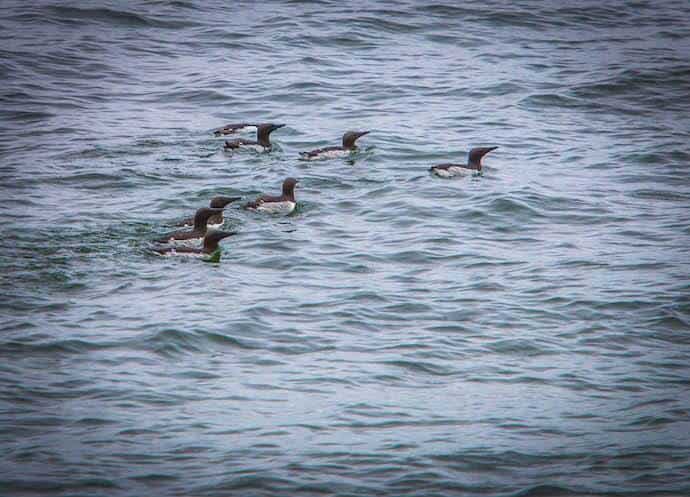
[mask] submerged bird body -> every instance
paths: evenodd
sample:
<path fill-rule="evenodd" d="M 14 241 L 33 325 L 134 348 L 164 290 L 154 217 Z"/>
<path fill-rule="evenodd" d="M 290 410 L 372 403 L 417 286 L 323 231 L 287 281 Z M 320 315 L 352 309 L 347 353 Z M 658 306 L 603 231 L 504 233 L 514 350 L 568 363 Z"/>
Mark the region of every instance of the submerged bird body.
<path fill-rule="evenodd" d="M 350 155 L 351 150 L 344 149 L 341 147 L 331 146 L 333 147 L 327 147 L 308 152 L 301 152 L 300 155 L 301 155 L 300 159 L 309 161 L 316 160 L 338 158 L 346 157 Z"/>
<path fill-rule="evenodd" d="M 234 197 L 216 196 L 210 202 L 210 208 L 222 209 L 228 204 L 241 199 L 241 197 Z M 208 218 L 207 225 L 208 228 L 216 228 L 222 225 L 224 222 L 223 212 L 215 214 Z M 188 218 L 178 223 L 178 226 L 183 227 L 190 227 L 194 225 L 194 217 Z"/>
<path fill-rule="evenodd" d="M 156 241 L 160 243 L 166 243 L 172 241 L 182 241 L 203 238 L 206 234 L 208 221 L 210 217 L 218 214 L 222 214 L 222 209 L 210 208 L 202 208 L 197 210 L 194 219 L 194 224 L 192 230 L 181 230 L 170 233 L 161 238 Z"/>
<path fill-rule="evenodd" d="M 452 164 L 441 164 L 434 166 L 430 169 L 433 174 L 439 177 L 446 178 L 463 175 L 472 174 L 472 172 L 479 171 L 475 168 L 473 168 L 466 165 Z"/>
<path fill-rule="evenodd" d="M 242 131 L 248 131 L 246 132 L 256 131 L 258 126 L 256 124 L 244 123 L 236 123 L 232 124 L 228 124 L 218 129 L 214 130 L 214 135 L 217 136 L 235 134 Z"/>
<path fill-rule="evenodd" d="M 210 230 L 204 237 L 203 242 L 201 247 L 173 246 L 153 249 L 155 252 L 161 255 L 166 255 L 171 256 L 175 255 L 198 256 L 210 255 L 218 249 L 220 240 L 235 234 L 235 232 L 229 232 Z"/>
<path fill-rule="evenodd" d="M 272 147 L 270 140 L 270 136 L 271 132 L 285 126 L 284 124 L 278 124 L 266 123 L 257 126 L 257 140 L 249 140 L 240 138 L 232 140 L 226 140 L 224 147 L 227 150 L 233 151 L 241 149 L 252 150 L 259 152 L 270 151 Z"/>
<path fill-rule="evenodd" d="M 262 196 L 252 202 L 245 204 L 244 208 L 246 209 L 273 214 L 289 214 L 296 208 L 296 201 L 294 191 L 295 187 L 298 181 L 293 178 L 288 178 L 283 182 L 282 189 L 282 194 L 278 196 Z"/>
<path fill-rule="evenodd" d="M 363 132 L 348 132 L 343 135 L 342 142 L 342 146 L 333 146 L 300 153 L 300 159 L 308 161 L 344 157 L 348 156 L 358 148 L 355 143 L 357 139 L 369 133 L 369 131 L 365 131 Z"/>
<path fill-rule="evenodd" d="M 468 164 L 457 164 L 451 163 L 435 165 L 430 167 L 429 171 L 438 177 L 447 178 L 465 174 L 469 174 L 482 171 L 482 159 L 484 155 L 499 147 L 483 147 L 471 149 L 468 155 Z"/>

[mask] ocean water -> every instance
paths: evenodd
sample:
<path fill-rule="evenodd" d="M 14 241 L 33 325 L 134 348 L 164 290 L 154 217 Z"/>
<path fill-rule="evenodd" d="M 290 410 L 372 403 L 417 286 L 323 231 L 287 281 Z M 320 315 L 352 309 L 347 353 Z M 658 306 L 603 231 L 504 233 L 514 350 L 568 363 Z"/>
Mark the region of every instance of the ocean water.
<path fill-rule="evenodd" d="M 690 495 L 690 25 L 688 1 L 538 2 L 338 1 L 2 1 L 0 5 L 0 482 L 0 496 L 509 496 Z M 299 178 L 298 211 L 289 217 L 264 216 L 229 205 L 225 227 L 239 232 L 224 241 L 221 263 L 151 255 L 151 241 L 219 193 L 252 199 L 261 193 L 277 194 L 286 176 Z M 229 155 L 211 130 L 238 121 L 287 123 L 273 134 L 273 152 Z M 470 147 L 498 145 L 485 159 L 484 175 L 448 180 L 433 178 L 426 171 L 433 163 L 464 160 Z M 351 160 L 298 162 L 298 152 L 337 143 L 349 129 L 371 130 Z"/>

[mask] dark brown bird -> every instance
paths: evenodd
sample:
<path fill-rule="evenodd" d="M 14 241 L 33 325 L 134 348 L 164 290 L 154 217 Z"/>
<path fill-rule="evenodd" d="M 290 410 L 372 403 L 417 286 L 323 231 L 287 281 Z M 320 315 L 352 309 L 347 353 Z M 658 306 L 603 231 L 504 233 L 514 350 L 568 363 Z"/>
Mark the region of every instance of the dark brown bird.
<path fill-rule="evenodd" d="M 203 238 L 203 242 L 201 247 L 172 246 L 152 249 L 157 253 L 163 255 L 206 255 L 211 254 L 218 249 L 220 240 L 235 234 L 237 232 L 227 232 L 214 230 L 210 230 Z"/>
<path fill-rule="evenodd" d="M 275 124 L 267 123 L 258 125 L 257 130 L 257 140 L 248 140 L 239 138 L 232 140 L 226 140 L 224 147 L 227 150 L 237 150 L 241 148 L 248 149 L 252 149 L 259 152 L 268 151 L 272 148 L 272 145 L 269 138 L 271 133 L 275 130 L 284 127 L 286 124 Z"/>
<path fill-rule="evenodd" d="M 241 199 L 241 197 L 236 197 L 216 196 L 211 199 L 210 204 L 210 208 L 215 208 L 222 209 L 228 204 Z M 220 213 L 212 215 L 207 222 L 207 226 L 212 227 L 222 225 L 224 221 L 223 212 L 221 211 Z M 192 217 L 183 220 L 177 223 L 177 226 L 184 227 L 189 227 L 194 225 L 194 218 Z"/>
<path fill-rule="evenodd" d="M 300 160 L 314 160 L 334 158 L 347 156 L 352 152 L 357 150 L 356 140 L 361 137 L 371 132 L 369 131 L 358 132 L 351 131 L 344 133 L 342 140 L 342 146 L 333 146 L 300 153 Z"/>
<path fill-rule="evenodd" d="M 244 205 L 245 209 L 276 214 L 289 214 L 295 209 L 296 201 L 294 191 L 299 180 L 292 178 L 286 178 L 282 185 L 282 194 L 278 196 L 262 196 L 253 201 Z"/>
<path fill-rule="evenodd" d="M 493 147 L 489 147 L 475 148 L 471 149 L 468 155 L 468 164 L 458 164 L 450 163 L 435 165 L 430 167 L 429 171 L 439 177 L 447 178 L 468 173 L 472 171 L 476 171 L 481 172 L 482 168 L 482 158 L 490 152 L 498 148 L 497 145 Z"/>
<path fill-rule="evenodd" d="M 232 124 L 228 124 L 218 129 L 214 130 L 214 135 L 217 136 L 235 134 L 241 131 L 252 131 L 256 129 L 258 125 L 249 123 L 236 123 Z"/>
<path fill-rule="evenodd" d="M 196 211 L 194 219 L 194 224 L 192 230 L 181 230 L 170 233 L 155 241 L 162 243 L 179 240 L 188 240 L 202 238 L 206 235 L 208 221 L 211 216 L 222 213 L 222 209 L 210 208 L 201 208 Z"/>

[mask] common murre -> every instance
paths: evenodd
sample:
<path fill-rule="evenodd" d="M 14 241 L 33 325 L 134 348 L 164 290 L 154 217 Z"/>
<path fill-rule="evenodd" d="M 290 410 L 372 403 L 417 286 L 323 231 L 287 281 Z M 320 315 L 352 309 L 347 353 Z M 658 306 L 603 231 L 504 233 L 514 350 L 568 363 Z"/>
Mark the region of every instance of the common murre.
<path fill-rule="evenodd" d="M 241 199 L 241 197 L 236 197 L 216 196 L 211 199 L 209 207 L 212 208 L 222 209 L 228 204 Z M 223 212 L 212 215 L 208 220 L 207 223 L 208 228 L 216 228 L 222 225 L 224 221 Z M 190 227 L 194 225 L 194 216 L 183 220 L 177 223 L 177 226 L 182 227 Z"/>
<path fill-rule="evenodd" d="M 183 255 L 200 256 L 212 254 L 214 252 L 218 249 L 220 240 L 235 234 L 237 232 L 228 232 L 213 230 L 211 230 L 204 236 L 202 245 L 200 247 L 174 246 L 155 248 L 152 250 L 161 255 Z"/>
<path fill-rule="evenodd" d="M 357 139 L 371 132 L 369 131 L 358 132 L 350 131 L 344 134 L 342 138 L 342 146 L 335 146 L 327 147 L 306 152 L 300 152 L 300 160 L 304 160 L 308 161 L 349 156 L 352 152 L 357 150 L 357 147 L 355 143 Z"/>
<path fill-rule="evenodd" d="M 483 147 L 471 149 L 468 155 L 468 164 L 460 164 L 448 163 L 431 166 L 428 171 L 437 176 L 446 178 L 469 173 L 473 171 L 482 172 L 482 159 L 484 155 L 499 147 L 495 146 L 493 147 Z"/>
<path fill-rule="evenodd" d="M 218 129 L 214 130 L 214 135 L 217 136 L 235 134 L 241 131 L 255 131 L 258 126 L 257 124 L 245 123 L 235 123 L 231 124 L 228 124 Z"/>
<path fill-rule="evenodd" d="M 224 149 L 232 151 L 242 149 L 249 149 L 260 152 L 266 151 L 270 151 L 272 147 L 269 137 L 272 131 L 284 127 L 286 124 L 277 124 L 267 123 L 258 125 L 257 130 L 257 140 L 248 140 L 240 138 L 232 140 L 226 140 L 225 142 Z"/>
<path fill-rule="evenodd" d="M 207 232 L 207 224 L 210 217 L 217 214 L 222 213 L 223 209 L 209 208 L 199 208 L 194 217 L 194 224 L 192 230 L 181 230 L 170 233 L 155 241 L 162 243 L 166 243 L 172 241 L 192 240 L 193 239 L 203 238 Z"/>
<path fill-rule="evenodd" d="M 245 209 L 274 214 L 289 214 L 295 209 L 296 203 L 294 191 L 298 181 L 293 178 L 286 178 L 282 185 L 282 194 L 279 196 L 262 196 L 253 201 L 244 205 Z"/>

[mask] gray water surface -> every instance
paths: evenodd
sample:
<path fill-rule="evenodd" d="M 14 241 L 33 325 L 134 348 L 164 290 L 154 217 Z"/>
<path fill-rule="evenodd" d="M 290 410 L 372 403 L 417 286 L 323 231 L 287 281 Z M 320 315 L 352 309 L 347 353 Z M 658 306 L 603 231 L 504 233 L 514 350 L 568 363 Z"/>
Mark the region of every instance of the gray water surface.
<path fill-rule="evenodd" d="M 546 2 L 269 2 L 133 1 L 63 2 L 3 0 L 0 14 L 0 158 L 2 236 L 0 240 L 0 496 L 229 496 L 690 495 L 690 323 L 689 282 L 690 203 L 690 8 L 686 1 Z M 277 193 L 286 175 L 301 179 L 298 213 L 287 217 L 264 216 L 228 206 L 226 227 L 240 233 L 226 240 L 220 264 L 151 255 L 151 241 L 218 193 L 251 199 L 261 193 Z M 229 155 L 210 131 L 226 122 L 246 121 L 288 123 L 275 133 L 272 153 Z M 483 175 L 445 181 L 428 175 L 433 163 L 464 160 L 470 146 L 492 146 Z M 299 163 L 298 152 L 337 143 L 347 129 L 371 130 L 354 159 Z"/>

